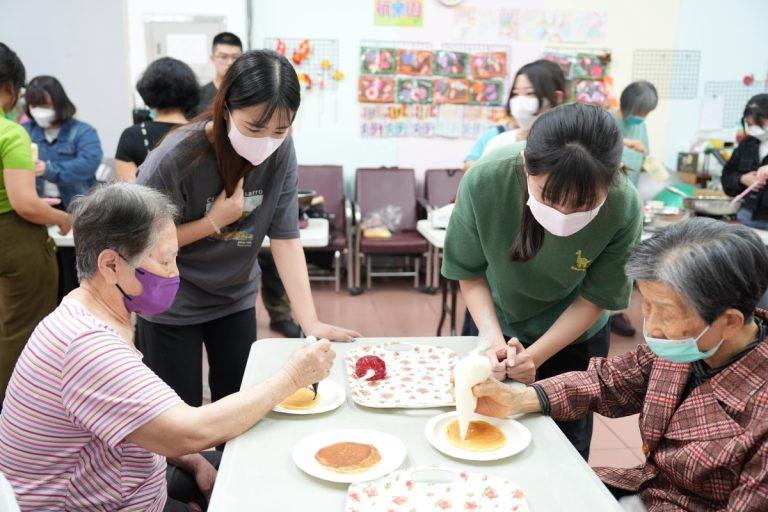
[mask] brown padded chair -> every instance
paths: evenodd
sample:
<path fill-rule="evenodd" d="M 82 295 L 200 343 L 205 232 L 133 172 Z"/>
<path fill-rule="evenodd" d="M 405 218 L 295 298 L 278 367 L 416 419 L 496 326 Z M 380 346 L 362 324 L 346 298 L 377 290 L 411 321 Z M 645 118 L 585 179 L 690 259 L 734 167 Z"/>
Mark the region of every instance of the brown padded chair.
<path fill-rule="evenodd" d="M 325 211 L 331 216 L 330 237 L 328 246 L 321 248 L 305 248 L 305 251 L 329 251 L 334 253 L 334 276 L 330 278 L 322 276 L 311 276 L 311 280 L 334 280 L 337 293 L 340 289 L 341 277 L 341 255 L 345 255 L 347 259 L 347 273 L 348 287 L 352 289 L 353 271 L 352 258 L 353 254 L 352 217 L 352 206 L 350 201 L 345 198 L 343 170 L 340 165 L 299 165 L 299 189 L 315 191 L 319 196 L 323 196 Z"/>
<path fill-rule="evenodd" d="M 424 192 L 426 203 L 430 208 L 439 208 L 447 205 L 454 201 L 458 192 L 460 182 L 464 175 L 463 169 L 429 169 L 425 171 L 424 188 Z"/>
<path fill-rule="evenodd" d="M 417 200 L 415 174 L 413 169 L 393 168 L 361 168 L 356 171 L 355 240 L 357 251 L 355 270 L 355 288 L 352 293 L 361 293 L 361 280 L 360 257 L 365 259 L 367 274 L 367 287 L 371 288 L 372 277 L 395 276 L 413 276 L 415 287 L 419 287 L 419 278 L 420 258 L 429 249 L 426 240 L 416 231 L 417 215 Z M 367 239 L 362 236 L 361 222 L 387 206 L 398 206 L 402 215 L 400 226 L 389 239 Z M 413 271 L 393 272 L 374 272 L 372 266 L 372 256 L 384 254 L 406 256 L 406 265 L 410 257 L 414 259 Z"/>

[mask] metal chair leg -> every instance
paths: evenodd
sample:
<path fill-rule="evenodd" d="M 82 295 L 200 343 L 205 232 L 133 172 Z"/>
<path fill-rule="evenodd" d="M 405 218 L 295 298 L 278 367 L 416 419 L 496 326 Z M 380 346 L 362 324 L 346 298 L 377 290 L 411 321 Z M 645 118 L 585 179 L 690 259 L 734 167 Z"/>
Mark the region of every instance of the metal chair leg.
<path fill-rule="evenodd" d="M 370 255 L 366 255 L 366 269 L 367 289 L 371 290 L 372 286 L 372 258 Z"/>
<path fill-rule="evenodd" d="M 337 293 L 340 291 L 341 271 L 341 253 L 337 250 L 334 254 L 334 259 L 335 281 L 335 290 Z"/>
<path fill-rule="evenodd" d="M 417 290 L 419 288 L 420 278 L 420 260 L 421 260 L 420 256 L 416 256 L 414 259 L 414 286 Z"/>
<path fill-rule="evenodd" d="M 426 258 L 425 285 L 426 288 L 430 288 L 432 285 L 432 274 L 433 252 L 433 245 L 429 244 L 427 253 Z"/>

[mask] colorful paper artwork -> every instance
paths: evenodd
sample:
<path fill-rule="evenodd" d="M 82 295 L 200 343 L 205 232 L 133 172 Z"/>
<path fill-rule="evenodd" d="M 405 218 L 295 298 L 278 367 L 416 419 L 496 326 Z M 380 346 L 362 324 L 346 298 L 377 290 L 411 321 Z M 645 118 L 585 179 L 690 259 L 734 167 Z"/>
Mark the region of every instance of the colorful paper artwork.
<path fill-rule="evenodd" d="M 437 132 L 438 106 L 433 105 L 412 105 L 397 104 L 393 105 L 361 105 L 361 136 L 382 138 L 389 137 L 434 137 Z"/>
<path fill-rule="evenodd" d="M 469 57 L 468 53 L 445 50 L 439 50 L 435 52 L 434 67 L 434 75 L 455 78 L 462 78 L 467 76 Z"/>
<path fill-rule="evenodd" d="M 396 53 L 394 49 L 388 48 L 361 47 L 361 73 L 366 74 L 380 75 L 385 74 L 394 74 L 396 69 Z"/>
<path fill-rule="evenodd" d="M 499 35 L 503 38 L 507 38 L 522 42 L 575 43 L 601 43 L 605 38 L 605 31 L 607 16 L 605 12 L 571 10 L 555 11 L 528 9 L 500 9 L 499 14 Z"/>
<path fill-rule="evenodd" d="M 506 121 L 506 113 L 504 107 L 490 107 L 468 106 L 464 108 L 464 116 L 461 137 L 468 139 L 476 139 L 479 137 L 492 126 L 496 126 Z"/>
<path fill-rule="evenodd" d="M 397 49 L 397 74 L 417 76 L 429 76 L 432 74 L 433 60 L 433 55 L 432 51 L 403 49 Z"/>
<path fill-rule="evenodd" d="M 592 80 L 574 79 L 574 94 L 577 102 L 593 104 L 601 106 L 607 106 L 608 102 L 608 91 L 604 82 L 599 80 Z"/>
<path fill-rule="evenodd" d="M 576 58 L 572 55 L 554 52 L 545 52 L 544 58 L 559 65 L 564 75 L 566 80 L 571 80 L 573 77 L 573 66 Z"/>
<path fill-rule="evenodd" d="M 441 79 L 435 79 L 434 84 L 434 99 L 435 103 L 440 104 L 450 103 L 451 104 L 465 104 L 469 103 L 469 97 L 470 81 L 467 79 L 452 79 L 445 78 Z"/>
<path fill-rule="evenodd" d="M 421 103 L 419 104 L 431 103 L 433 99 L 433 84 L 431 80 L 421 79 L 398 79 L 397 84 L 397 94 L 396 101 L 400 103 Z"/>
<path fill-rule="evenodd" d="M 390 103 L 395 101 L 395 79 L 391 77 L 361 76 L 359 80 L 358 91 L 358 101 L 364 103 Z"/>
<path fill-rule="evenodd" d="M 470 104 L 477 105 L 498 105 L 502 103 L 503 89 L 503 82 L 499 81 L 473 81 L 470 85 Z"/>
<path fill-rule="evenodd" d="M 605 75 L 608 57 L 594 54 L 583 54 L 577 54 L 573 69 L 573 77 L 595 80 L 601 80 Z"/>
<path fill-rule="evenodd" d="M 423 24 L 423 15 L 424 11 L 423 0 L 374 0 L 374 24 L 381 26 L 416 27 L 421 27 Z"/>
<path fill-rule="evenodd" d="M 507 74 L 507 56 L 506 52 L 485 52 L 481 53 L 472 54 L 470 59 L 471 65 L 471 71 L 472 77 L 477 79 L 504 78 Z"/>

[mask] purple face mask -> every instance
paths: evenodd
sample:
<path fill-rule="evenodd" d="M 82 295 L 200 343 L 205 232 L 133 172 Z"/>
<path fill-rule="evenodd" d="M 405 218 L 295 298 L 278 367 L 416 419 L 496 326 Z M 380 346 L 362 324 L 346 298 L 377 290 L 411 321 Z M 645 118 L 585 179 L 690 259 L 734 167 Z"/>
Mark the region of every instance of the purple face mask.
<path fill-rule="evenodd" d="M 141 294 L 137 296 L 131 296 L 125 293 L 119 285 L 116 285 L 124 297 L 124 302 L 126 309 L 130 312 L 146 315 L 155 315 L 167 311 L 173 303 L 180 284 L 180 279 L 178 276 L 174 277 L 163 277 L 150 272 L 141 268 L 136 268 L 135 273 L 136 278 L 141 282 L 143 289 Z"/>

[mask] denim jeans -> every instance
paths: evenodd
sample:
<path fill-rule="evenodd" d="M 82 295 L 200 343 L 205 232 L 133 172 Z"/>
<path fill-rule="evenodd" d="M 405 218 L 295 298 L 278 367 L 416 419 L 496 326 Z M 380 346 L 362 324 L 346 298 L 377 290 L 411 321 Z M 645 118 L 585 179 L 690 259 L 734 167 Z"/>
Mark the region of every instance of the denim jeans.
<path fill-rule="evenodd" d="M 753 211 L 746 208 L 741 208 L 737 214 L 737 219 L 743 224 L 749 227 L 764 230 L 768 230 L 768 220 L 763 219 L 759 220 L 753 220 Z"/>

